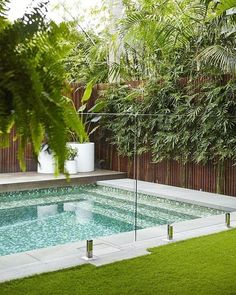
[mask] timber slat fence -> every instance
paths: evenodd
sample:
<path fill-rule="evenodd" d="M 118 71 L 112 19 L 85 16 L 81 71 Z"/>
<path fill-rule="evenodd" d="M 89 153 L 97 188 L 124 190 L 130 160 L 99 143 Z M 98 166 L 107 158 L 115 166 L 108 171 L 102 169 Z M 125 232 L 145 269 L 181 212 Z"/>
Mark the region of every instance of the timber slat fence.
<path fill-rule="evenodd" d="M 17 141 L 14 140 L 15 134 L 14 130 L 13 130 L 10 136 L 10 146 L 7 148 L 0 148 L 0 173 L 8 173 L 19 172 L 21 171 L 17 157 L 18 145 Z M 37 169 L 37 162 L 33 154 L 31 144 L 28 144 L 25 150 L 25 155 L 26 171 L 36 171 Z"/>
<path fill-rule="evenodd" d="M 217 192 L 217 166 L 210 163 L 206 165 L 201 165 L 193 163 L 183 164 L 176 161 L 163 161 L 159 163 L 153 163 L 152 160 L 151 153 L 147 153 L 137 157 L 137 178 L 140 180 L 175 186 L 183 187 L 191 189 L 200 190 L 210 192 Z M 100 160 L 101 168 L 125 172 L 127 172 L 127 176 L 130 178 L 134 178 L 134 171 L 133 160 L 118 155 L 116 148 L 111 145 L 107 144 L 103 141 L 96 143 L 96 158 L 98 162 Z M 236 196 L 236 168 L 231 161 L 225 161 L 224 168 L 225 173 L 223 178 L 222 193 L 227 195 Z"/>
<path fill-rule="evenodd" d="M 194 163 L 182 164 L 175 161 L 164 161 L 160 163 L 153 163 L 149 152 L 137 158 L 137 163 L 138 179 L 157 183 L 183 187 L 211 192 L 217 192 L 217 167 L 209 163 L 206 165 L 199 165 Z M 126 172 L 128 177 L 133 178 L 134 176 L 134 161 L 131 160 L 125 157 L 119 156 L 115 147 L 102 140 L 96 142 L 96 160 L 98 167 L 119 171 Z M 18 146 L 16 141 L 14 141 L 14 131 L 11 135 L 11 144 L 9 148 L 0 149 L 0 173 L 19 172 L 20 169 L 17 158 L 17 150 Z M 224 164 L 224 176 L 222 180 L 222 193 L 227 195 L 236 196 L 236 166 L 230 161 L 226 161 Z M 25 156 L 27 171 L 36 171 L 37 167 L 37 162 L 33 155 L 31 145 L 29 144 L 26 149 Z M 79 84 L 73 84 L 73 89 L 77 89 L 76 91 L 72 91 L 73 100 L 77 109 L 80 105 L 80 101 L 84 90 L 83 86 Z M 105 84 L 99 84 L 94 88 L 91 99 L 89 103 L 91 107 L 98 96 L 99 92 L 108 86 Z M 132 86 L 138 85 L 139 82 L 132 82 Z M 198 84 L 198 82 L 194 82 L 194 86 Z M 223 79 L 227 81 L 227 77 Z M 181 82 L 185 83 L 186 81 Z"/>

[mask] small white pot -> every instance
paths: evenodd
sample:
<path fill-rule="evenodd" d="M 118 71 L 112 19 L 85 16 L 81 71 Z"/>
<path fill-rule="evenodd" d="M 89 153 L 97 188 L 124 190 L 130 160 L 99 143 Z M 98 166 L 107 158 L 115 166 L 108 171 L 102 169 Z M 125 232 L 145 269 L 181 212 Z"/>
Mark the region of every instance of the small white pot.
<path fill-rule="evenodd" d="M 90 142 L 82 143 L 71 142 L 67 144 L 69 145 L 73 148 L 77 149 L 78 154 L 76 158 L 75 158 L 77 165 L 77 171 L 80 172 L 90 172 L 94 171 L 94 160 L 95 144 Z"/>
<path fill-rule="evenodd" d="M 70 174 L 76 174 L 77 172 L 77 165 L 76 160 L 67 160 L 65 163 L 65 170 Z"/>
<path fill-rule="evenodd" d="M 38 161 L 37 172 L 40 173 L 51 174 L 55 172 L 55 162 L 53 156 L 53 154 L 49 154 L 47 150 L 46 152 L 47 147 L 44 147 L 40 152 L 38 156 Z"/>

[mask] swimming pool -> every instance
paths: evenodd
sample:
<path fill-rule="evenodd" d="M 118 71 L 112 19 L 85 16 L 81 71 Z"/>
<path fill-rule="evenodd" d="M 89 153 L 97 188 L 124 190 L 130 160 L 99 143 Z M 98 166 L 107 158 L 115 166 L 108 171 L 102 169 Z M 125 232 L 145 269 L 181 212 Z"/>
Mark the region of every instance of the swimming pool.
<path fill-rule="evenodd" d="M 29 191 L 5 193 L 0 193 L 0 255 L 4 255 L 57 245 L 82 240 L 115 234 L 134 230 L 134 220 L 135 216 L 134 193 L 128 191 L 97 185 L 85 185 L 79 186 L 50 189 L 33 190 Z M 142 194 L 138 194 L 137 221 L 137 229 L 141 229 L 180 221 L 189 220 L 212 215 L 222 214 L 223 211 L 210 208 L 173 201 L 159 197 Z"/>

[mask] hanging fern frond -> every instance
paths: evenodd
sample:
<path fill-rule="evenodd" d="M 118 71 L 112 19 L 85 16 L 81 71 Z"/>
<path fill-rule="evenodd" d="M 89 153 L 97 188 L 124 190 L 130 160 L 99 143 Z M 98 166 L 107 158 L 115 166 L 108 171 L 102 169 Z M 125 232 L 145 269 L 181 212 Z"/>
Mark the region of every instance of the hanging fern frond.
<path fill-rule="evenodd" d="M 28 142 L 32 143 L 35 154 L 39 154 L 42 138 L 47 137 L 48 143 L 53 151 L 57 160 L 57 172 L 64 172 L 64 162 L 66 158 L 66 151 L 67 133 L 68 129 L 75 131 L 82 141 L 87 140 L 87 135 L 83 125 L 78 116 L 70 98 L 66 98 L 63 94 L 68 93 L 68 87 L 66 83 L 66 79 L 67 75 L 65 70 L 64 61 L 73 49 L 70 40 L 71 35 L 68 26 L 63 23 L 58 25 L 45 19 L 46 5 L 46 1 L 31 9 L 25 14 L 23 18 L 11 23 L 7 19 L 3 19 L 6 24 L 0 31 L 0 132 L 0 141 L 2 145 L 5 145 L 10 132 L 13 127 L 15 128 L 16 138 L 19 142 L 18 157 L 21 168 L 24 170 L 26 166 L 24 162 L 24 153 L 25 147 Z"/>

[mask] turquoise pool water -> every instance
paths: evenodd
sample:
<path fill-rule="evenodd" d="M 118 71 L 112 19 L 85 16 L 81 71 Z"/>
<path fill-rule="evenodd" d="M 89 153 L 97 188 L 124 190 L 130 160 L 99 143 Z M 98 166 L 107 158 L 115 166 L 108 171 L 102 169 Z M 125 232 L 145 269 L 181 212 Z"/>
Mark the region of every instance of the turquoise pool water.
<path fill-rule="evenodd" d="M 134 203 L 134 193 L 122 190 L 100 186 L 92 185 L 51 189 L 35 190 L 19 192 L 5 193 L 0 194 L 0 255 L 4 255 L 71 242 L 115 234 L 134 230 L 134 212 L 135 208 Z M 141 229 L 180 221 L 224 213 L 219 210 L 173 201 L 153 196 L 138 194 L 138 211 L 137 228 Z"/>

